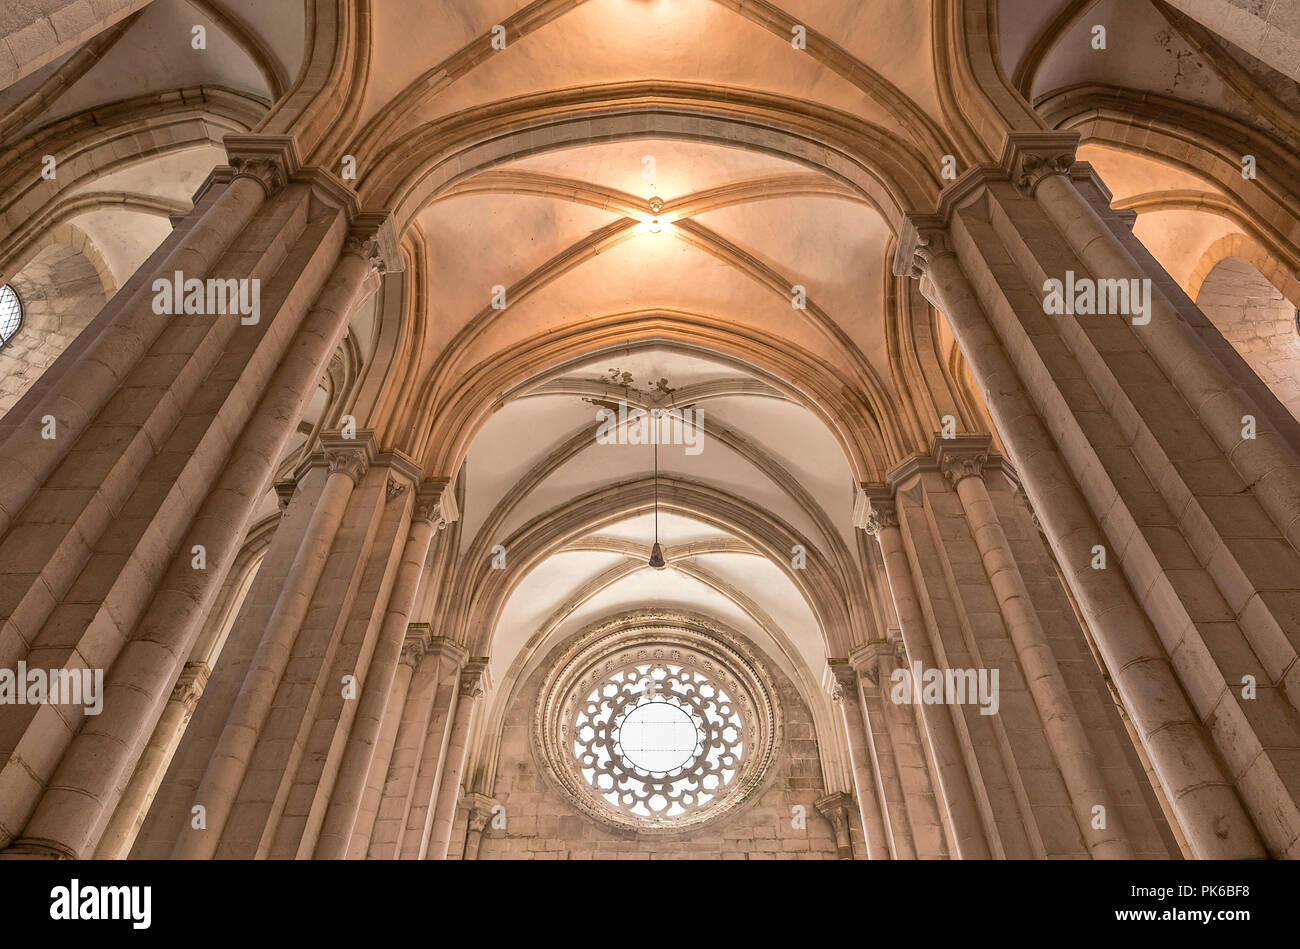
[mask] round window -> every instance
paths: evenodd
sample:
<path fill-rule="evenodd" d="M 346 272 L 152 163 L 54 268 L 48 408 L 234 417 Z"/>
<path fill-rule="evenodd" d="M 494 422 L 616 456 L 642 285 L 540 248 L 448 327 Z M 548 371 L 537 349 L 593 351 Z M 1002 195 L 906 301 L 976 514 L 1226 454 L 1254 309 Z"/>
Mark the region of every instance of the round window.
<path fill-rule="evenodd" d="M 557 663 L 542 690 L 537 733 L 552 772 L 588 812 L 610 822 L 649 831 L 680 829 L 716 817 L 745 799 L 764 774 L 777 740 L 779 713 L 766 678 L 752 657 L 736 648 L 740 641 L 713 626 L 701 631 L 701 619 L 649 623 L 640 615 L 600 624 L 591 635 L 580 637 L 569 660 Z"/>

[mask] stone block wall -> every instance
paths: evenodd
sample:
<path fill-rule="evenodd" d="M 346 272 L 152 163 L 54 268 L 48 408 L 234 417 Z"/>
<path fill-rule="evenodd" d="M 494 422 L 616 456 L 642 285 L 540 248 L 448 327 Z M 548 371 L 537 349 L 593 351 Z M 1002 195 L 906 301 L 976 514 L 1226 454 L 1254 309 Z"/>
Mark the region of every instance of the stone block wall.
<path fill-rule="evenodd" d="M 681 835 L 640 835 L 598 822 L 578 809 L 542 770 L 546 767 L 535 752 L 532 726 L 538 691 L 546 664 L 517 693 L 506 716 L 493 797 L 505 807 L 505 829 L 485 829 L 478 859 L 755 859 L 836 859 L 836 847 L 831 823 L 817 811 L 814 802 L 825 794 L 813 717 L 792 683 L 769 664 L 785 717 L 780 750 L 758 791 L 728 816 Z M 465 811 L 460 809 L 449 856 L 457 859 L 464 853 Z M 861 830 L 855 813 L 851 817 L 855 857 L 863 854 Z M 802 828 L 795 825 L 796 805 L 803 808 Z"/>
<path fill-rule="evenodd" d="M 18 294 L 23 307 L 23 321 L 15 335 L 0 350 L 0 415 L 7 412 L 99 312 L 108 299 L 99 274 L 90 260 L 72 247 L 60 244 L 49 247 L 8 282 Z"/>

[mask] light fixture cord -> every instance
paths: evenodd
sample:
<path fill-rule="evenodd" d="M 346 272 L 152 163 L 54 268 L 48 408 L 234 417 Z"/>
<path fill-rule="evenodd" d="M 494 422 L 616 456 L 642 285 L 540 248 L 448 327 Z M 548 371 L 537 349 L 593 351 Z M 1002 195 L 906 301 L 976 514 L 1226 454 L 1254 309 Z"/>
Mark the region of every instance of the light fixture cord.
<path fill-rule="evenodd" d="M 655 420 L 654 443 L 654 504 L 655 526 L 655 543 L 659 542 L 658 533 L 658 464 L 657 460 L 658 456 L 658 420 L 656 416 Z"/>

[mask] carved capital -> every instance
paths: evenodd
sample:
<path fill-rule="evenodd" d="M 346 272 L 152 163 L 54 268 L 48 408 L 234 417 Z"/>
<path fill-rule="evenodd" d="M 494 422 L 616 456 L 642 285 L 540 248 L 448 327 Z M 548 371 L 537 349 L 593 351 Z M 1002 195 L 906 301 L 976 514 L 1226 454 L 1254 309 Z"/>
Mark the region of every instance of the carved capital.
<path fill-rule="evenodd" d="M 946 439 L 940 436 L 935 438 L 934 447 L 934 462 L 939 469 L 954 486 L 967 477 L 982 477 L 984 469 L 988 463 L 991 446 L 991 436 L 983 434 L 968 434 Z"/>
<path fill-rule="evenodd" d="M 461 802 L 461 806 L 467 811 L 468 829 L 474 833 L 481 833 L 501 806 L 499 801 L 477 792 L 467 792 Z"/>
<path fill-rule="evenodd" d="M 170 701 L 182 703 L 187 709 L 192 710 L 205 689 L 210 671 L 206 663 L 193 661 L 186 663 L 174 687 L 170 697 Z"/>
<path fill-rule="evenodd" d="M 1031 197 L 1044 179 L 1054 175 L 1067 175 L 1075 163 L 1079 137 L 1077 132 L 1025 132 L 1011 133 L 1008 138 L 1002 162 L 1009 172 L 1011 180 L 1020 191 Z"/>
<path fill-rule="evenodd" d="M 230 159 L 231 167 L 236 171 L 232 179 L 248 178 L 254 180 L 263 187 L 267 197 L 273 196 L 283 188 L 287 180 L 283 167 L 277 161 L 264 157 L 234 157 Z"/>
<path fill-rule="evenodd" d="M 355 484 L 359 484 L 369 466 L 369 459 L 367 453 L 362 448 L 349 448 L 332 447 L 324 449 L 325 458 L 330 474 L 341 473 L 349 477 Z"/>
<path fill-rule="evenodd" d="M 453 485 L 448 479 L 422 482 L 417 492 L 413 521 L 430 523 L 436 532 L 442 530 L 458 519 L 458 509 L 456 504 Z"/>
<path fill-rule="evenodd" d="M 275 482 L 273 487 L 277 496 L 277 501 L 279 509 L 282 513 L 286 511 L 297 489 L 297 480 L 285 480 Z"/>
<path fill-rule="evenodd" d="M 850 811 L 855 805 L 852 795 L 846 792 L 834 792 L 815 800 L 814 805 L 820 814 L 832 825 L 840 858 L 847 859 L 851 856 L 850 827 Z"/>
<path fill-rule="evenodd" d="M 234 172 L 232 179 L 247 178 L 254 180 L 263 188 L 267 197 L 273 196 L 283 188 L 300 166 L 295 143 L 291 136 L 249 134 L 245 135 L 227 135 L 224 140 L 230 166 Z"/>
<path fill-rule="evenodd" d="M 955 251 L 944 220 L 936 215 L 930 214 L 909 213 L 905 217 L 894 259 L 894 273 L 898 276 L 909 276 L 915 279 L 923 279 L 928 273 L 933 262 L 941 257 L 954 255 Z"/>
<path fill-rule="evenodd" d="M 831 699 L 838 704 L 844 704 L 848 706 L 856 706 L 859 702 L 857 676 L 851 663 L 846 659 L 832 659 L 828 661 L 828 673 L 831 678 Z"/>
<path fill-rule="evenodd" d="M 487 688 L 491 686 L 490 660 L 486 658 L 476 658 L 467 662 L 460 676 L 460 694 L 462 698 L 472 699 L 478 699 L 484 696 Z"/>
<path fill-rule="evenodd" d="M 867 485 L 861 487 L 856 498 L 853 517 L 855 526 L 876 537 L 882 529 L 898 526 L 897 506 L 888 487 L 881 485 Z"/>
<path fill-rule="evenodd" d="M 954 486 L 965 478 L 974 477 L 982 477 L 987 457 L 986 452 L 976 454 L 946 454 L 941 462 L 941 469 L 944 475 Z"/>
<path fill-rule="evenodd" d="M 853 797 L 846 792 L 833 792 L 818 799 L 814 802 L 815 809 L 833 823 L 838 830 L 841 826 L 847 827 L 847 817 L 848 809 L 853 807 Z"/>
<path fill-rule="evenodd" d="M 352 479 L 355 484 L 360 484 L 374 456 L 374 443 L 373 434 L 368 431 L 358 431 L 354 438 L 345 438 L 339 433 L 328 433 L 321 436 L 321 443 L 324 460 L 331 474 L 341 473 Z"/>
<path fill-rule="evenodd" d="M 853 511 L 853 524 L 860 530 L 864 530 L 874 538 L 884 529 L 898 527 L 898 505 L 884 487 L 873 487 L 869 489 L 864 488 L 858 494 L 858 499 Z"/>
<path fill-rule="evenodd" d="M 396 500 L 406 493 L 409 487 L 407 482 L 397 478 L 390 474 L 386 482 L 385 491 L 386 501 L 390 503 Z"/>
<path fill-rule="evenodd" d="M 358 215 L 344 242 L 342 254 L 358 256 L 367 264 L 369 274 L 373 275 L 402 270 L 401 252 L 390 215 L 378 213 L 363 213 Z"/>
<path fill-rule="evenodd" d="M 428 623 L 413 623 L 408 625 L 399 660 L 400 663 L 407 666 L 413 670 L 418 666 L 428 650 L 431 642 L 431 629 Z"/>

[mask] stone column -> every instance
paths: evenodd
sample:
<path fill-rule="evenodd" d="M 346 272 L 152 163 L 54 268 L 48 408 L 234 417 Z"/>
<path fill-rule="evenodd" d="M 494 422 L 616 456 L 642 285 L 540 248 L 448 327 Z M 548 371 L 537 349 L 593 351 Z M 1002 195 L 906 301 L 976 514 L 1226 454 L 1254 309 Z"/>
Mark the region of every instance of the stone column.
<path fill-rule="evenodd" d="M 1131 859 L 1135 856 L 1128 842 L 1118 804 L 1107 787 L 1097 763 L 1096 755 L 1075 709 L 1067 687 L 1033 605 L 982 478 L 991 440 L 985 436 L 971 436 L 935 440 L 940 469 L 955 487 L 985 567 L 985 571 L 999 603 L 1022 670 L 1073 805 L 1078 827 L 1094 858 Z M 1103 828 L 1097 830 L 1094 807 L 1103 806 Z"/>
<path fill-rule="evenodd" d="M 1151 294 L 1150 322 L 1140 327 L 1141 344 L 1175 386 L 1294 548 L 1300 551 L 1300 462 L 1295 445 L 1262 421 L 1279 406 L 1261 406 L 1245 394 L 1240 380 L 1232 376 L 1211 352 L 1159 290 Z M 1091 273 L 1110 279 L 1152 279 L 1128 253 L 1115 232 L 1103 221 L 1070 178 L 1066 167 L 1050 166 L 1030 180 L 1028 188 L 1047 215 L 1074 248 Z M 1242 438 L 1242 419 L 1247 415 L 1261 420 L 1255 438 Z"/>
<path fill-rule="evenodd" d="M 232 447 L 205 446 L 201 457 L 190 456 L 196 468 L 184 489 L 170 492 L 198 509 L 170 527 L 180 539 L 172 549 L 185 555 L 160 562 L 161 578 L 143 589 L 133 586 L 138 611 L 126 632 L 128 638 L 105 677 L 104 713 L 81 726 L 59 763 L 23 834 L 34 845 L 81 857 L 93 851 L 164 706 L 166 698 L 237 553 L 243 534 L 326 361 L 341 337 L 366 275 L 381 260 L 381 242 L 395 255 L 395 242 L 381 241 L 371 229 L 350 238 L 316 304 L 299 324 L 286 312 L 283 323 L 265 327 L 264 339 L 278 338 L 275 351 L 258 351 L 242 363 L 223 362 L 220 372 L 237 374 L 246 387 L 230 404 L 246 406 L 248 417 Z M 187 553 L 195 546 L 205 546 L 211 570 L 195 570 Z M 23 809 L 33 790 L 28 786 L 23 799 L 0 795 L 15 810 Z M 321 220 L 322 229 L 339 221 Z M 326 267 L 318 258 L 311 267 Z"/>
<path fill-rule="evenodd" d="M 133 775 L 95 854 L 95 859 L 121 859 L 126 857 L 144 820 L 170 758 L 204 690 L 209 674 L 207 664 L 200 662 L 189 662 L 185 666 Z"/>
<path fill-rule="evenodd" d="M 491 681 L 488 659 L 470 660 L 461 676 L 459 697 L 440 782 L 427 855 L 427 859 L 441 860 L 447 857 L 455 814 L 468 753 L 469 738 L 476 711 Z"/>
<path fill-rule="evenodd" d="M 404 709 L 408 699 L 413 676 L 425 654 L 431 639 L 429 624 L 408 624 L 397 669 L 384 713 L 381 731 L 369 768 L 365 790 L 346 856 L 350 859 L 365 859 L 371 842 L 389 768 L 394 752 Z"/>
<path fill-rule="evenodd" d="M 849 811 L 853 804 L 851 796 L 843 792 L 837 792 L 821 797 L 814 802 L 814 807 L 832 824 L 837 851 L 837 859 L 850 861 L 853 857 L 849 819 Z"/>
<path fill-rule="evenodd" d="M 854 523 L 875 536 L 880 546 L 892 598 L 909 660 L 929 669 L 938 667 L 912 579 L 893 500 L 877 494 L 866 501 L 866 493 L 860 495 Z M 935 761 L 940 787 L 961 859 L 988 859 L 990 852 L 982 821 L 951 717 L 947 708 L 923 705 L 919 708 Z"/>
<path fill-rule="evenodd" d="M 454 497 L 449 481 L 439 481 L 421 485 L 409 531 L 363 694 L 348 740 L 348 744 L 314 855 L 323 859 L 343 858 L 352 836 L 371 763 L 395 676 L 406 630 L 433 537 L 456 517 Z"/>
<path fill-rule="evenodd" d="M 943 225 L 943 216 L 911 216 L 897 263 L 922 279 L 923 293 L 944 313 L 983 393 L 988 408 L 1088 622 L 1112 676 L 1198 858 L 1260 857 L 1265 853 L 1258 836 L 1178 680 L 1144 610 L 1136 600 L 1119 569 L 1090 569 L 1097 549 L 1106 550 L 1106 540 L 1007 353 L 1029 356 L 1022 341 L 1003 345 L 980 304 Z M 1053 381 L 1040 369 L 1034 380 L 1045 389 Z M 991 295 L 997 284 L 988 276 L 981 278 Z M 1041 301 L 1031 298 L 1025 304 L 1041 309 Z"/>
<path fill-rule="evenodd" d="M 465 648 L 445 637 L 433 637 L 414 675 L 396 738 L 395 747 L 385 780 L 375 827 L 369 847 L 370 859 L 421 859 L 427 850 L 432 818 L 447 740 L 456 703 L 461 671 L 469 657 Z"/>
<path fill-rule="evenodd" d="M 861 707 L 856 673 L 847 660 L 831 660 L 829 666 L 835 680 L 832 696 L 840 710 L 850 757 L 850 765 L 853 770 L 857 801 L 866 844 L 868 859 L 890 859 L 889 835 L 880 804 L 881 796 L 867 746 L 867 727 Z"/>
<path fill-rule="evenodd" d="M 931 780 L 932 769 L 926 766 L 927 751 L 912 708 L 895 703 L 892 695 L 895 673 L 912 674 L 902 666 L 901 643 L 873 642 L 852 651 L 850 659 L 862 670 L 869 671 L 872 683 L 877 686 L 880 711 L 890 745 L 899 787 L 901 811 L 905 811 L 911 856 L 920 859 L 948 858 L 945 829 L 938 798 Z"/>
<path fill-rule="evenodd" d="M 888 699 L 881 688 L 881 681 L 874 651 L 876 644 L 868 644 L 855 650 L 850 657 L 857 679 L 858 692 L 873 764 L 879 777 L 882 803 L 882 818 L 885 824 L 892 859 L 916 859 L 917 855 L 907 807 L 907 797 L 900 778 L 894 736 L 890 730 L 884 708 Z"/>
<path fill-rule="evenodd" d="M 502 805 L 498 801 L 477 792 L 470 792 L 465 795 L 463 805 L 467 811 L 466 835 L 463 860 L 477 860 L 483 835 L 489 823 Z"/>
<path fill-rule="evenodd" d="M 288 664 L 296 636 L 304 618 L 352 494 L 367 469 L 374 452 L 373 438 L 352 440 L 334 436 L 323 440 L 329 473 L 285 583 L 233 709 L 195 795 L 195 802 L 206 809 L 207 829 L 185 834 L 178 840 L 172 856 L 178 858 L 210 858 L 214 854 L 281 679 Z"/>
<path fill-rule="evenodd" d="M 51 376 L 12 409 L 0 424 L 0 535 L 10 528 L 19 513 L 118 389 L 127 374 L 168 326 L 174 315 L 154 313 L 154 290 L 147 270 L 125 285 L 73 344 L 67 358 L 56 362 L 45 375 Z M 297 164 L 296 156 L 277 143 L 248 138 L 239 138 L 244 150 L 231 149 L 231 178 L 214 203 L 200 210 L 198 222 L 178 236 L 175 246 L 151 273 L 169 281 L 177 271 L 187 278 L 206 278 L 237 237 L 252 222 L 271 195 L 278 193 Z M 47 412 L 57 418 L 61 437 L 42 439 L 39 424 L 32 424 Z"/>

